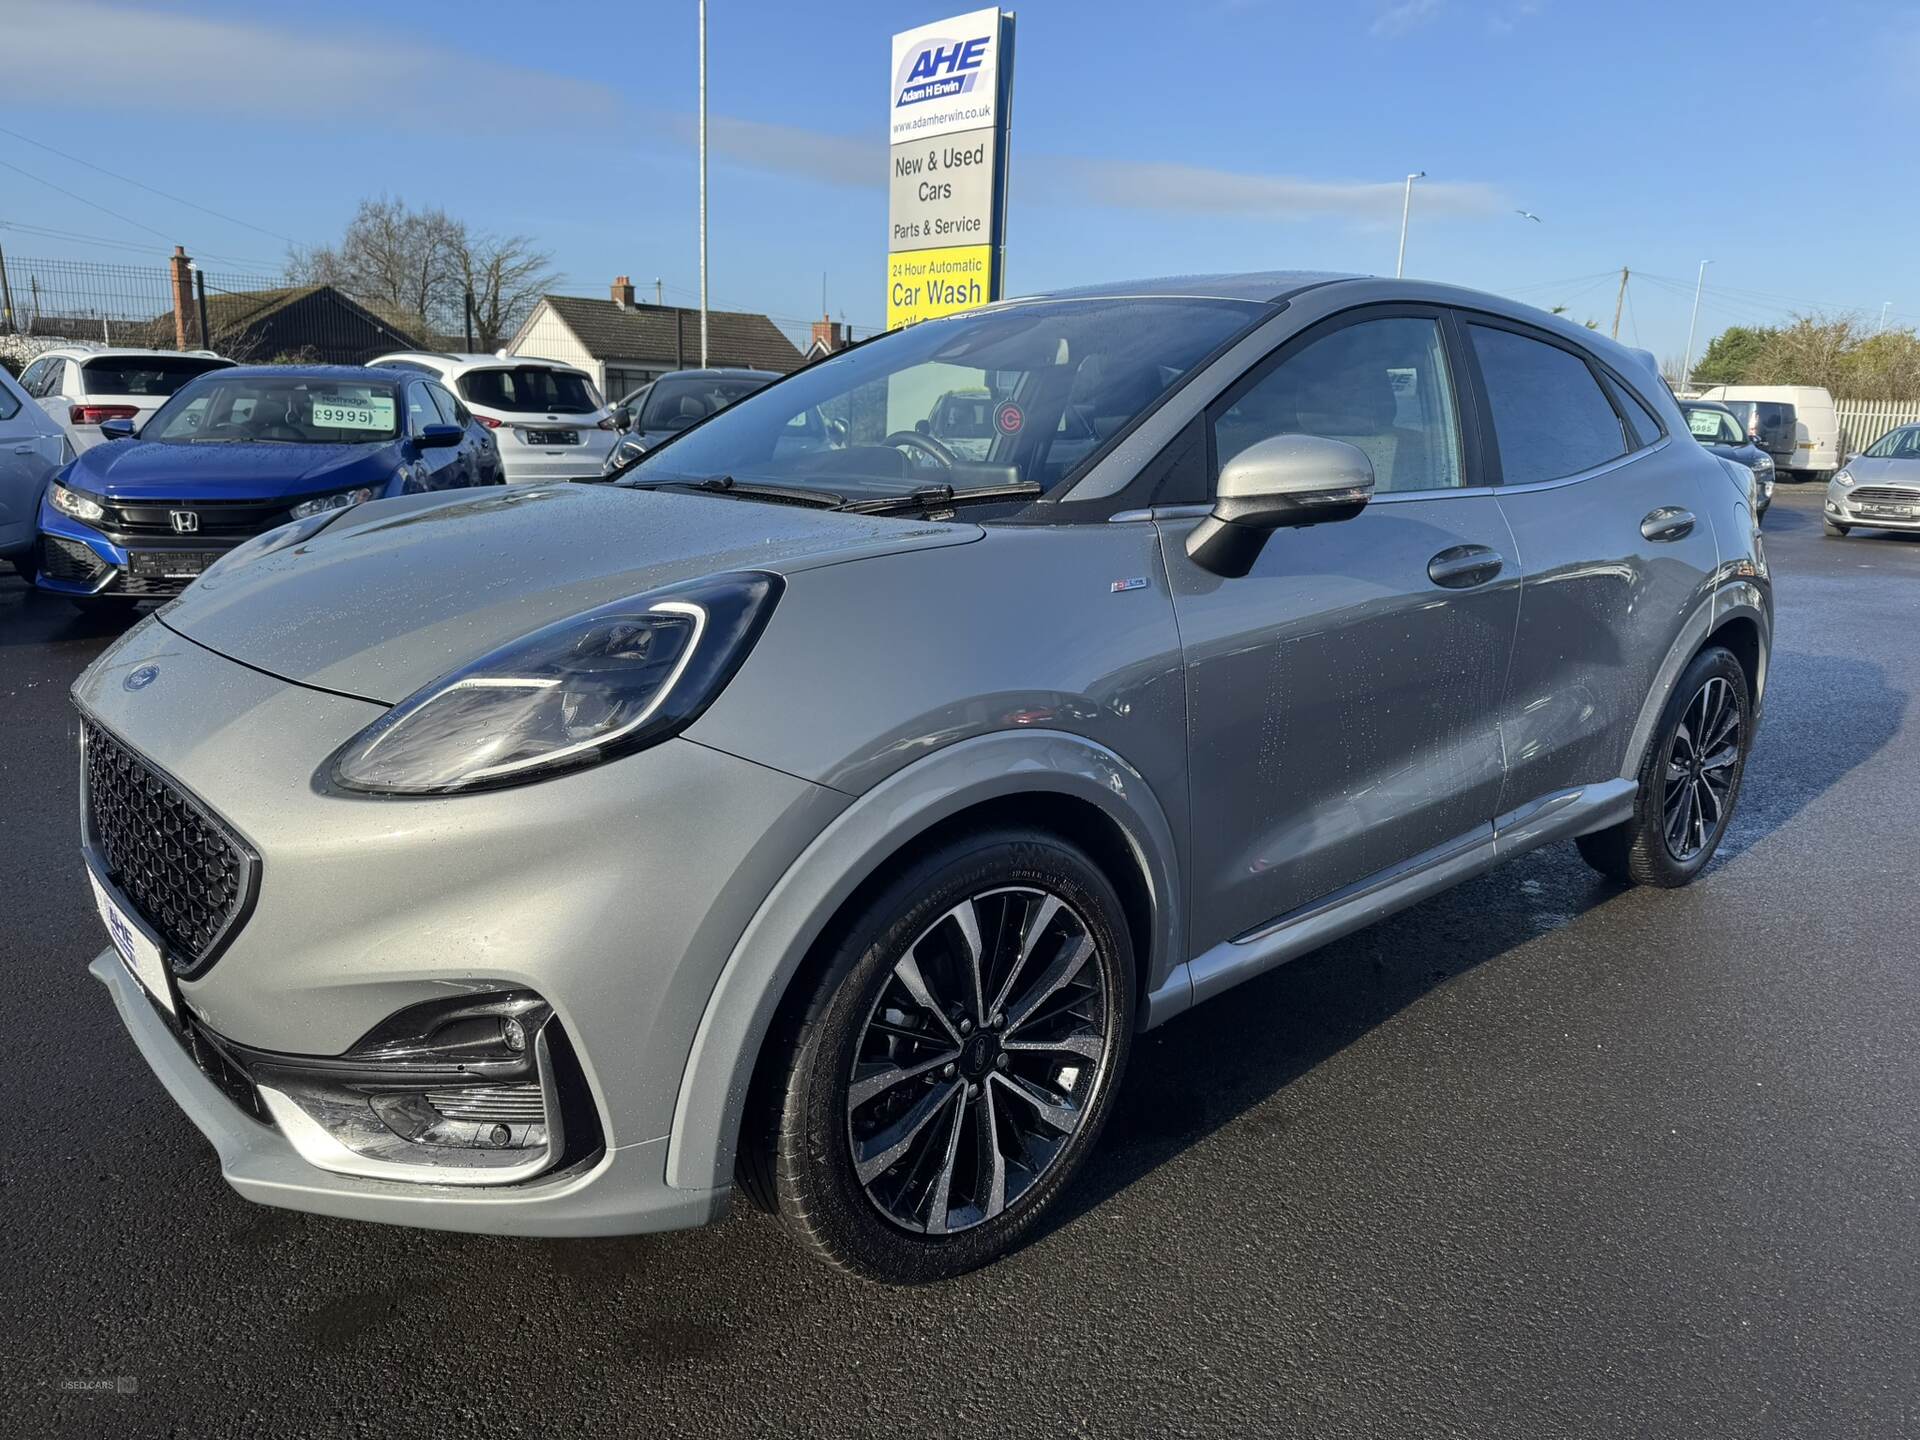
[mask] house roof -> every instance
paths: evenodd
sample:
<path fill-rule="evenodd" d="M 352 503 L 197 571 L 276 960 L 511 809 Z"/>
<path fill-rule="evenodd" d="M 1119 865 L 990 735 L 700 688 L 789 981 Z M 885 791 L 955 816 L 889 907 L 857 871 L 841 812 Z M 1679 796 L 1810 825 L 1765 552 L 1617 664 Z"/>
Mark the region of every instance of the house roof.
<path fill-rule="evenodd" d="M 543 298 L 595 360 L 672 361 L 683 355 L 690 364 L 699 360 L 699 310 L 688 307 L 645 305 L 623 308 L 610 300 L 549 294 Z M 739 366 L 785 373 L 800 367 L 801 353 L 767 316 L 753 313 L 709 310 L 709 363 L 718 366 Z"/>

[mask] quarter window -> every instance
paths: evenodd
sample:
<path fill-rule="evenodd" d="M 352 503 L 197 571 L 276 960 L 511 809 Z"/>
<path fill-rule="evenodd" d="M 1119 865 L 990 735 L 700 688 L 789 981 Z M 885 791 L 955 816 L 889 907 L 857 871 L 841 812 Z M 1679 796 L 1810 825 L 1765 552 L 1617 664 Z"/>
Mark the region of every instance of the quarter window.
<path fill-rule="evenodd" d="M 42 394 L 41 385 L 52 362 L 46 358 L 30 363 L 20 377 L 21 388 L 30 396 L 38 397 Z"/>
<path fill-rule="evenodd" d="M 1378 492 L 1409 492 L 1460 487 L 1463 474 L 1454 394 L 1438 322 L 1428 317 L 1388 317 L 1342 326 L 1296 350 L 1237 396 L 1214 420 L 1216 462 L 1222 465 L 1253 444 L 1279 435 L 1308 434 L 1343 441 L 1363 451 L 1372 463 Z"/>
<path fill-rule="evenodd" d="M 1470 331 L 1486 388 L 1505 482 L 1512 484 L 1552 480 L 1576 474 L 1620 457 L 1628 448 L 1621 420 L 1585 361 L 1573 352 L 1505 330 L 1470 324 Z"/>
<path fill-rule="evenodd" d="M 1610 379 L 1608 385 L 1627 421 L 1636 448 L 1644 448 L 1658 442 L 1662 433 L 1660 425 L 1646 405 L 1642 403 L 1630 388 Z"/>

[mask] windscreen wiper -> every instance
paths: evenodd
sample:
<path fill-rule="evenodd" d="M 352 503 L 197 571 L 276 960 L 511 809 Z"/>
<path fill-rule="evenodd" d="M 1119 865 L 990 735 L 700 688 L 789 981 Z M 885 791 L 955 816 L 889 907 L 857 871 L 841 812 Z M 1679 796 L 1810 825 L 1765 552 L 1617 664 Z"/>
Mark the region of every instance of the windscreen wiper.
<path fill-rule="evenodd" d="M 681 489 L 821 508 L 840 508 L 846 505 L 846 498 L 834 492 L 803 487 L 738 482 L 731 476 L 721 476 L 700 480 L 671 480 L 623 482 L 621 488 L 646 489 Z"/>
<path fill-rule="evenodd" d="M 958 489 L 946 484 L 919 487 L 907 493 L 846 502 L 838 508 L 851 513 L 884 514 L 907 510 L 937 510 L 961 505 L 1034 498 L 1044 494 L 1044 487 L 1035 481 L 1014 481 L 1000 484 Z"/>

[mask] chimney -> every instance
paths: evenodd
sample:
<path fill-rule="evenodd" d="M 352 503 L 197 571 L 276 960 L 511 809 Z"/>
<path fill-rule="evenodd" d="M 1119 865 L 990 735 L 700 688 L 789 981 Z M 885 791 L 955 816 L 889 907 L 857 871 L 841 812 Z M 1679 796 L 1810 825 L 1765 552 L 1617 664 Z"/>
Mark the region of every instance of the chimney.
<path fill-rule="evenodd" d="M 813 323 L 811 327 L 810 346 L 819 345 L 829 354 L 846 347 L 845 328 L 842 323 L 832 321 L 824 314 L 821 320 Z"/>
<path fill-rule="evenodd" d="M 633 309 L 635 305 L 635 290 L 628 276 L 621 275 L 614 278 L 611 288 L 611 298 L 614 304 L 623 309 Z"/>
<path fill-rule="evenodd" d="M 183 351 L 188 349 L 189 327 L 194 305 L 191 263 L 182 246 L 176 246 L 169 260 L 171 286 L 174 308 L 176 349 Z"/>

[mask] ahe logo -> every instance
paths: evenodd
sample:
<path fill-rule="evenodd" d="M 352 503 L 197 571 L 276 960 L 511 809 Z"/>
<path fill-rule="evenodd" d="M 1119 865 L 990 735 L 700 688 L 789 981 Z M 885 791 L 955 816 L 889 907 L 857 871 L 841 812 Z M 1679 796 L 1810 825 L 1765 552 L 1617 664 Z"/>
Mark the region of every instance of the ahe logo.
<path fill-rule="evenodd" d="M 942 38 L 931 39 L 911 55 L 896 76 L 896 108 L 932 99 L 949 97 L 970 92 L 975 84 L 991 37 L 983 36 L 967 41 L 948 41 Z"/>

